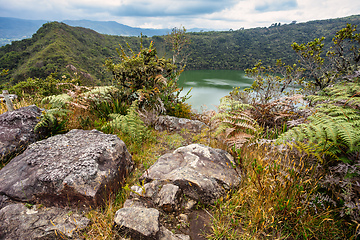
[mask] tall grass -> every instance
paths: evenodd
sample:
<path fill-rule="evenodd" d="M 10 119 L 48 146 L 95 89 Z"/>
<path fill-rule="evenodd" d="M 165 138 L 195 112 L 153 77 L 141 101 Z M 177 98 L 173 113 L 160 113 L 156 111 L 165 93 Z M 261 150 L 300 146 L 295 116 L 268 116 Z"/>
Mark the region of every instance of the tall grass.
<path fill-rule="evenodd" d="M 297 155 L 279 154 L 272 149 L 254 144 L 243 147 L 238 156 L 238 160 L 242 166 L 242 182 L 240 188 L 224 198 L 219 199 L 213 207 L 213 233 L 207 238 L 212 239 L 351 239 L 355 239 L 354 232 L 356 225 L 345 221 L 336 214 L 335 203 L 320 192 L 318 185 L 321 176 L 316 167 L 308 157 Z"/>

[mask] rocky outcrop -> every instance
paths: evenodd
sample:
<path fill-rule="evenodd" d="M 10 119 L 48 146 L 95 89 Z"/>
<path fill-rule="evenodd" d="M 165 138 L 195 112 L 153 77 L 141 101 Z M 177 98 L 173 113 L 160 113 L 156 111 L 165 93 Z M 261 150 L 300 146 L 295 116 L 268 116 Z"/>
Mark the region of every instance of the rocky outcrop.
<path fill-rule="evenodd" d="M 84 230 L 90 220 L 68 209 L 64 209 L 53 207 L 47 208 L 37 205 L 27 207 L 20 203 L 16 204 L 12 204 L 0 209 L 0 239 L 8 240 L 21 239 L 59 239 L 76 238 L 79 231 Z"/>
<path fill-rule="evenodd" d="M 28 145 L 36 141 L 40 138 L 40 134 L 34 132 L 34 128 L 40 120 L 41 113 L 41 109 L 34 105 L 26 107 L 23 107 L 14 111 L 5 113 L 0 115 L 0 162 L 3 162 L 7 160 L 16 153 L 25 150 Z"/>
<path fill-rule="evenodd" d="M 143 184 L 132 186 L 130 197 L 124 204 L 124 208 L 120 209 L 116 214 L 115 220 L 115 224 L 120 233 L 136 237 L 136 239 L 190 239 L 189 235 L 183 234 L 185 232 L 179 232 L 175 235 L 172 231 L 179 231 L 172 228 L 170 232 L 166 227 L 170 227 L 175 225 L 184 226 L 188 229 L 192 227 L 190 222 L 187 222 L 192 213 L 194 206 L 199 202 L 206 204 L 211 204 L 226 193 L 226 191 L 239 186 L 240 180 L 239 170 L 236 166 L 231 155 L 224 151 L 219 149 L 215 149 L 197 144 L 193 144 L 188 146 L 179 148 L 173 152 L 162 156 L 142 176 L 140 180 Z M 172 223 L 167 226 L 167 221 L 172 216 Z M 141 216 L 141 221 L 136 221 L 136 216 Z M 163 238 L 164 234 L 170 234 Z M 203 239 L 205 238 L 193 238 L 191 239 Z"/>
<path fill-rule="evenodd" d="M 180 131 L 184 129 L 197 133 L 202 132 L 200 131 L 206 127 L 204 123 L 198 120 L 192 120 L 184 118 L 179 118 L 171 116 L 160 116 L 157 120 L 155 124 L 155 129 L 159 131 L 165 131 L 163 130 L 172 131 Z"/>
<path fill-rule="evenodd" d="M 31 144 L 24 153 L 12 159 L 0 172 L 0 239 L 54 239 L 77 238 L 77 232 L 83 230 L 88 225 L 89 220 L 77 212 L 84 207 L 100 205 L 113 193 L 119 190 L 126 177 L 133 167 L 133 161 L 124 143 L 117 136 L 103 133 L 96 130 L 88 131 L 75 129 L 63 135 L 59 135 Z M 31 206 L 34 202 L 39 204 Z"/>
<path fill-rule="evenodd" d="M 89 131 L 81 130 L 73 130 L 65 134 L 56 136 L 31 144 L 24 153 L 11 160 L 4 168 L 0 170 L 0 195 L 5 195 L 13 200 L 33 203 L 40 202 L 48 206 L 66 206 L 70 205 L 81 206 L 92 206 L 101 204 L 108 194 L 118 189 L 128 173 L 132 170 L 133 164 L 131 157 L 126 148 L 125 144 L 117 136 L 102 133 L 96 130 Z"/>
<path fill-rule="evenodd" d="M 240 179 L 239 170 L 235 168 L 236 165 L 231 155 L 223 150 L 212 148 L 197 144 L 194 144 L 179 148 L 172 153 L 167 154 L 159 158 L 156 163 L 147 170 L 142 176 L 146 183 L 154 180 L 170 182 L 178 187 L 188 196 L 192 199 L 207 204 L 213 203 L 217 199 L 224 194 L 226 190 L 239 185 Z"/>

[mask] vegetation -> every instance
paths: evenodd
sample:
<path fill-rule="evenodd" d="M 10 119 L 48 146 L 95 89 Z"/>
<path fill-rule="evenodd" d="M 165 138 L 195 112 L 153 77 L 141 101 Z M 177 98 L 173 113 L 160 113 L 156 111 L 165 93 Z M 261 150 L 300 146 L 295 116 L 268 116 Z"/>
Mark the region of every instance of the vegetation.
<path fill-rule="evenodd" d="M 214 207 L 214 231 L 210 239 L 259 239 L 273 238 L 308 239 L 356 239 L 359 235 L 359 194 L 356 190 L 359 176 L 359 92 L 360 88 L 359 75 L 360 66 L 359 55 L 360 41 L 356 26 L 350 24 L 337 32 L 326 58 L 320 54 L 324 46 L 318 38 L 306 44 L 293 44 L 294 50 L 298 52 L 301 58 L 299 62 L 301 66 L 285 66 L 280 60 L 275 67 L 262 67 L 260 63 L 247 70 L 248 75 L 254 77 L 254 83 L 250 88 L 243 91 L 236 89 L 221 102 L 220 111 L 213 119 L 221 119 L 219 130 L 223 126 L 231 133 L 237 131 L 243 133 L 238 135 L 225 134 L 225 141 L 234 144 L 232 149 L 243 171 L 242 187 L 233 193 L 232 197 L 226 200 L 220 199 Z M 307 102 L 305 110 L 295 106 L 300 95 L 294 95 L 296 91 L 286 89 L 292 82 L 302 86 L 297 92 L 302 93 Z M 255 130 L 253 120 L 263 129 L 255 134 L 250 134 Z M 242 121 L 237 125 L 233 119 Z M 229 103 L 237 108 L 229 107 Z"/>
<path fill-rule="evenodd" d="M 226 149 L 233 154 L 242 170 L 242 182 L 240 188 L 219 199 L 213 206 L 206 206 L 213 217 L 212 232 L 207 239 L 356 239 L 359 235 L 360 210 L 358 186 L 359 178 L 359 157 L 360 51 L 360 36 L 355 25 L 350 24 L 334 33 L 331 49 L 328 40 L 316 36 L 307 44 L 292 43 L 293 55 L 300 57 L 300 62 L 292 58 L 273 60 L 281 52 L 287 54 L 287 50 L 279 50 L 292 35 L 283 34 L 304 29 L 306 24 L 274 25 L 268 28 L 218 33 L 194 33 L 190 35 L 193 45 L 201 44 L 203 48 L 190 45 L 188 63 L 193 68 L 229 68 L 239 68 L 254 62 L 254 67 L 246 70 L 247 75 L 255 79 L 253 85 L 244 91 L 235 89 L 221 101 L 218 113 L 203 114 L 196 117 L 207 121 L 210 127 L 197 136 L 184 131 L 177 133 L 159 133 L 151 128 L 151 120 L 164 113 L 184 117 L 194 117 L 184 99 L 180 98 L 176 80 L 180 71 L 176 71 L 173 60 L 164 58 L 166 48 L 162 37 L 153 37 L 158 43 L 146 38 L 116 38 L 121 47 L 117 50 L 110 45 L 114 37 L 101 35 L 89 30 L 69 27 L 65 24 L 47 23 L 30 39 L 21 41 L 0 49 L 4 53 L 0 59 L 1 67 L 3 80 L 13 79 L 14 85 L 6 84 L 2 85 L 21 96 L 15 106 L 26 104 L 36 104 L 48 109 L 36 129 L 48 127 L 54 135 L 74 128 L 91 129 L 96 128 L 107 133 L 116 134 L 124 140 L 136 164 L 136 170 L 127 180 L 128 185 L 134 184 L 140 175 L 153 164 L 160 155 L 179 146 L 195 142 Z M 109 239 L 118 237 L 112 230 L 114 213 L 121 207 L 129 192 L 125 188 L 111 196 L 104 208 L 91 209 L 86 213 L 92 223 L 83 235 L 89 239 Z M 230 41 L 231 37 L 239 41 L 252 42 L 253 48 L 241 49 L 225 56 L 223 61 L 210 59 L 219 56 L 221 49 L 228 46 L 230 51 L 240 46 Z M 336 26 L 344 21 L 357 21 L 359 16 L 342 19 L 309 23 L 311 32 L 316 32 L 315 25 L 330 33 L 324 26 Z M 75 46 L 68 46 L 65 41 L 92 45 L 93 53 L 84 47 L 78 51 Z M 265 52 L 255 57 L 267 56 L 264 61 L 251 61 L 259 51 Z M 108 58 L 104 65 L 98 63 L 102 51 Z M 45 61 L 30 71 L 28 67 L 40 61 Z M 87 66 L 92 66 L 91 79 L 87 74 Z M 262 33 L 262 41 L 257 40 L 256 33 Z M 264 45 L 270 38 L 275 45 Z M 111 73 L 99 71 L 107 66 Z M 113 86 L 94 87 L 106 83 Z M 282 34 L 283 38 L 276 40 L 277 34 Z M 273 67 L 263 65 L 273 62 Z M 239 63 L 240 58 L 249 62 Z M 59 59 L 62 67 L 56 67 Z M 254 51 L 249 55 L 241 53 Z M 192 54 L 199 54 L 196 60 Z"/>
<path fill-rule="evenodd" d="M 136 53 L 129 47 L 131 54 L 129 57 L 121 46 L 118 52 L 121 62 L 116 64 L 111 60 L 106 60 L 106 65 L 113 74 L 115 83 L 122 94 L 121 102 L 127 102 L 130 106 L 133 101 L 138 101 L 140 108 L 149 111 L 153 111 L 157 114 L 163 114 L 172 111 L 176 106 L 185 105 L 186 97 L 180 98 L 179 94 L 181 90 L 177 86 L 178 75 L 182 72 L 176 72 L 176 66 L 170 62 L 171 60 L 163 58 L 158 58 L 156 49 L 153 45 L 153 42 L 150 43 L 149 48 L 144 48 L 141 41 L 140 52 Z"/>
<path fill-rule="evenodd" d="M 135 52 L 139 51 L 140 37 L 127 37 L 103 35 L 88 29 L 76 27 L 71 27 L 63 23 L 51 22 L 43 25 L 32 38 L 16 41 L 11 44 L 0 48 L 0 68 L 9 70 L 9 75 L 0 77 L 0 84 L 12 82 L 12 84 L 32 78 L 45 78 L 51 73 L 56 73 L 59 80 L 64 75 L 68 78 L 74 77 L 74 68 L 81 78 L 81 83 L 88 85 L 105 85 L 111 82 L 112 77 L 105 67 L 103 61 L 107 58 L 118 59 L 116 49 L 119 43 L 124 47 L 128 43 Z M 249 68 L 257 63 L 257 59 L 261 59 L 265 65 L 276 63 L 274 59 L 281 59 L 289 64 L 296 64 L 297 54 L 285 46 L 289 46 L 294 42 L 308 42 L 319 36 L 326 37 L 322 42 L 326 48 L 331 42 L 332 36 L 347 23 L 358 24 L 360 15 L 350 17 L 294 24 L 285 24 L 263 28 L 247 29 L 241 29 L 233 31 L 190 33 L 185 32 L 185 36 L 191 40 L 191 44 L 181 52 L 186 58 L 186 69 L 241 69 Z M 173 56 L 173 46 L 165 40 L 168 36 L 155 36 L 151 38 L 143 37 L 143 44 L 147 46 L 153 41 L 159 56 L 169 58 Z M 183 58 L 178 56 L 177 62 Z"/>

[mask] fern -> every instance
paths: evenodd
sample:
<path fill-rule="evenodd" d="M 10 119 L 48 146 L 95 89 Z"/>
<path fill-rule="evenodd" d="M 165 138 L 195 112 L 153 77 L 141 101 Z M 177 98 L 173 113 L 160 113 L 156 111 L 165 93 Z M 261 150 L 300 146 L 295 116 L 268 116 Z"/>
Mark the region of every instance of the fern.
<path fill-rule="evenodd" d="M 119 130 L 123 133 L 129 136 L 132 142 L 135 143 L 140 144 L 144 141 L 150 138 L 150 132 L 141 119 L 137 111 L 138 109 L 138 105 L 137 101 L 134 101 L 128 110 L 128 111 L 127 115 L 115 114 L 111 114 L 109 115 L 113 120 L 106 124 L 103 128 L 104 129 L 110 127 L 110 128 Z"/>
<path fill-rule="evenodd" d="M 211 120 L 217 122 L 218 124 L 217 130 L 215 131 L 215 135 L 223 134 L 225 143 L 229 145 L 234 145 L 238 148 L 250 138 L 252 138 L 260 129 L 255 120 L 251 116 L 248 110 L 253 107 L 248 104 L 244 104 L 239 101 L 235 101 L 230 97 L 225 97 L 220 100 L 219 113 L 213 116 Z"/>
<path fill-rule="evenodd" d="M 321 150 L 323 154 L 334 157 L 337 156 L 346 155 L 355 152 L 360 151 L 360 112 L 358 106 L 360 100 L 357 96 L 360 86 L 356 83 L 345 83 L 326 88 L 320 94 L 320 96 L 309 96 L 308 99 L 315 105 L 314 110 L 314 114 L 307 119 L 307 122 L 291 129 L 287 132 L 281 135 L 277 140 L 278 143 L 291 140 L 300 141 L 306 141 L 308 145 L 312 145 L 316 146 Z"/>
<path fill-rule="evenodd" d="M 45 132 L 47 136 L 51 136 L 62 133 L 66 132 L 67 114 L 72 111 L 66 109 L 67 105 L 74 99 L 72 97 L 66 94 L 62 94 L 58 95 L 54 95 L 46 97 L 40 102 L 43 104 L 50 104 L 50 109 L 42 112 L 41 119 L 37 124 L 34 129 L 35 132 Z"/>
<path fill-rule="evenodd" d="M 46 132 L 47 137 L 48 136 L 55 136 L 53 135 L 64 133 L 66 130 L 66 125 L 65 127 L 67 120 L 65 119 L 59 121 L 57 117 L 51 112 L 43 112 L 40 122 L 35 126 L 34 131 L 37 132 Z"/>
<path fill-rule="evenodd" d="M 87 99 L 91 99 L 96 102 L 99 102 L 112 100 L 112 94 L 118 91 L 118 89 L 112 86 L 104 86 L 100 87 L 96 87 L 91 90 L 82 94 Z"/>
<path fill-rule="evenodd" d="M 44 104 L 50 104 L 52 108 L 61 108 L 65 107 L 65 105 L 70 103 L 73 99 L 72 97 L 67 94 L 61 94 L 59 95 L 55 95 L 49 96 L 43 99 L 42 99 L 41 103 Z"/>

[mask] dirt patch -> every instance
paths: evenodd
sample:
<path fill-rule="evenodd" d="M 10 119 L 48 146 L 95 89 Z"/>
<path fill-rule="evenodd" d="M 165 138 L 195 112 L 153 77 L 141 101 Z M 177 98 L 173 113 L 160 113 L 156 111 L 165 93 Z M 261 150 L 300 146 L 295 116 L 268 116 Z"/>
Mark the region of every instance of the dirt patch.
<path fill-rule="evenodd" d="M 211 229 L 212 221 L 211 217 L 205 210 L 201 209 L 197 210 L 195 210 L 189 214 L 189 225 L 188 232 L 185 234 L 189 235 L 192 240 L 206 240 L 206 236 L 211 233 Z"/>

